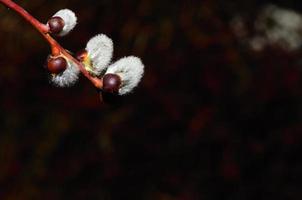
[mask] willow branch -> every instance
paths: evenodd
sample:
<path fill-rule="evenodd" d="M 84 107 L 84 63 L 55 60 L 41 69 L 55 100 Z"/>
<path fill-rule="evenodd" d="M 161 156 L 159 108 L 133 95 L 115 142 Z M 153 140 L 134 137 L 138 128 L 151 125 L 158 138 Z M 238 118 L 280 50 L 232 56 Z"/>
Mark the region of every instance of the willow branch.
<path fill-rule="evenodd" d="M 91 81 L 93 85 L 97 88 L 101 89 L 102 87 L 102 80 L 98 78 L 91 75 L 85 68 L 83 64 L 76 59 L 69 53 L 53 38 L 49 35 L 49 27 L 46 25 L 40 22 L 34 17 L 31 15 L 25 10 L 22 7 L 10 0 L 0 0 L 0 3 L 4 4 L 7 7 L 13 10 L 19 15 L 23 18 L 35 28 L 43 37 L 49 44 L 51 48 L 52 54 L 52 55 L 56 56 L 61 54 L 65 56 L 77 65 L 82 74 Z"/>

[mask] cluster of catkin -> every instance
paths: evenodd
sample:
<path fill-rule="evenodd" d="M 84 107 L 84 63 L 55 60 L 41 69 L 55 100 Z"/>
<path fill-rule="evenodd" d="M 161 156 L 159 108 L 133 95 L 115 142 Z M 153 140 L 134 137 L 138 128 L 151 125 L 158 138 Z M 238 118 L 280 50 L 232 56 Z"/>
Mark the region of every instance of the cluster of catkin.
<path fill-rule="evenodd" d="M 139 83 L 144 73 L 144 66 L 140 58 L 133 56 L 128 56 L 120 59 L 115 62 L 112 62 L 113 46 L 112 40 L 104 34 L 98 34 L 90 39 L 87 43 L 85 49 L 79 51 L 74 57 L 80 62 L 81 62 L 85 69 L 91 76 L 100 78 L 102 81 L 102 90 L 108 92 L 124 95 L 132 91 Z M 53 54 L 48 56 L 46 67 L 50 73 L 50 81 L 55 85 L 61 87 L 66 87 L 71 86 L 77 82 L 80 72 L 80 70 L 76 63 L 71 59 L 61 54 L 55 55 Z M 47 25 L 51 34 L 57 36 L 65 36 L 74 28 L 77 22 L 76 14 L 68 9 L 62 9 L 56 13 L 48 20 Z"/>

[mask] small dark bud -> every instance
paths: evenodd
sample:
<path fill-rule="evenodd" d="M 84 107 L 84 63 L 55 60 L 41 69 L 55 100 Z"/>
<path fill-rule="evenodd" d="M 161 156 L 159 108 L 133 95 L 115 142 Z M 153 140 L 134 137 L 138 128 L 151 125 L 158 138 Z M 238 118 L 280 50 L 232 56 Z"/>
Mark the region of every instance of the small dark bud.
<path fill-rule="evenodd" d="M 78 61 L 83 62 L 88 55 L 88 53 L 85 49 L 81 49 L 83 50 L 78 51 L 75 56 L 75 57 Z"/>
<path fill-rule="evenodd" d="M 56 34 L 60 33 L 63 29 L 65 24 L 63 19 L 60 17 L 55 16 L 55 17 L 50 18 L 48 22 L 48 23 L 50 30 L 51 33 Z"/>
<path fill-rule="evenodd" d="M 67 61 L 62 57 L 57 57 L 55 58 L 49 58 L 47 64 L 47 68 L 50 72 L 54 74 L 58 74 L 64 71 L 67 67 Z"/>
<path fill-rule="evenodd" d="M 118 75 L 114 74 L 105 74 L 103 77 L 103 91 L 111 93 L 118 93 L 121 83 L 121 79 Z"/>

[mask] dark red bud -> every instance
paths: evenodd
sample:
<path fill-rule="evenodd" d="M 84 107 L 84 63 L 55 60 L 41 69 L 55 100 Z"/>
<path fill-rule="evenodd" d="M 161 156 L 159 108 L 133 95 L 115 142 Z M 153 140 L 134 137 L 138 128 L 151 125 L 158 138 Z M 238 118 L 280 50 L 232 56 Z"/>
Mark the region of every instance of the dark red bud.
<path fill-rule="evenodd" d="M 64 20 L 60 17 L 55 16 L 55 17 L 50 18 L 48 22 L 49 28 L 50 28 L 50 32 L 56 34 L 60 33 L 63 29 L 65 24 Z"/>
<path fill-rule="evenodd" d="M 47 68 L 50 72 L 54 74 L 58 74 L 64 71 L 67 67 L 67 61 L 62 57 L 57 57 L 55 58 L 49 58 L 47 64 Z"/>
<path fill-rule="evenodd" d="M 88 56 L 88 52 L 84 49 L 83 49 L 79 51 L 78 51 L 75 56 L 75 57 L 78 61 L 83 62 L 86 57 Z"/>
<path fill-rule="evenodd" d="M 107 74 L 103 76 L 103 91 L 111 93 L 118 93 L 121 83 L 121 79 L 118 75 L 114 74 Z"/>

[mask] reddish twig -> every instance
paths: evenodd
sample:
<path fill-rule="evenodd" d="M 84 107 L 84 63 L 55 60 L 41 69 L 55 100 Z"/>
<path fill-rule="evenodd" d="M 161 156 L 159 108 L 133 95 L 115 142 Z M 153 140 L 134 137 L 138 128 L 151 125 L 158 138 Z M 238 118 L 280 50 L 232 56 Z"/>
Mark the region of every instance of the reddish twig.
<path fill-rule="evenodd" d="M 49 31 L 49 27 L 46 25 L 40 22 L 26 11 L 22 7 L 10 0 L 0 0 L 0 3 L 4 4 L 4 5 L 13 10 L 22 17 L 34 27 L 43 37 L 49 44 L 51 48 L 52 54 L 53 56 L 63 55 L 67 58 L 69 59 L 77 65 L 82 74 L 90 80 L 95 87 L 100 89 L 103 87 L 102 80 L 98 78 L 91 75 L 85 68 L 83 64 L 76 59 L 58 43 L 55 39 L 50 36 Z"/>

